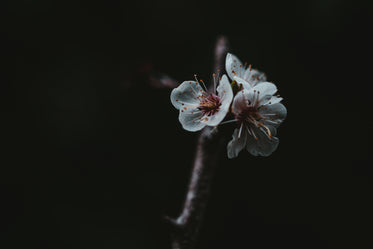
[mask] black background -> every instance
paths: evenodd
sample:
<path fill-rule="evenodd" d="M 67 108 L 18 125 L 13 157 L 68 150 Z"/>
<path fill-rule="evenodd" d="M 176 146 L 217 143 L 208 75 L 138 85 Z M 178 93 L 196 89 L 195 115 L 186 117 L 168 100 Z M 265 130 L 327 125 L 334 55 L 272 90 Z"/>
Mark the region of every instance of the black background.
<path fill-rule="evenodd" d="M 3 5 L 3 31 L 5 43 L 2 47 L 6 73 L 2 82 L 3 118 L 3 162 L 1 166 L 1 203 L 0 248 L 8 249 L 33 248 L 137 248 L 169 248 L 169 232 L 160 217 L 165 214 L 176 216 L 180 210 L 191 168 L 197 134 L 184 131 L 176 118 L 178 114 L 169 101 L 170 90 L 152 88 L 147 81 L 148 71 L 165 73 L 181 81 L 192 79 L 195 73 L 207 82 L 211 79 L 214 43 L 218 35 L 226 35 L 230 41 L 232 53 L 265 72 L 270 80 L 277 84 L 289 115 L 279 130 L 280 146 L 269 158 L 256 158 L 243 151 L 237 159 L 229 160 L 223 154 L 217 168 L 205 221 L 201 233 L 198 248 L 372 248 L 372 208 L 373 172 L 370 158 L 372 150 L 371 57 L 372 8 L 368 1 L 339 1 L 335 0 L 283 1 L 218 1 L 212 2 L 188 1 L 85 1 L 9 1 Z"/>

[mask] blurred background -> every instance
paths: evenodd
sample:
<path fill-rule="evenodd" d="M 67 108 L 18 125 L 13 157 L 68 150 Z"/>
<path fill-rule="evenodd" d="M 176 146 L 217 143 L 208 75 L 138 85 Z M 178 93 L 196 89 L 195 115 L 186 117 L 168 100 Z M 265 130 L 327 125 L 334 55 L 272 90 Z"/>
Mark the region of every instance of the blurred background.
<path fill-rule="evenodd" d="M 372 147 L 371 58 L 372 4 L 364 0 L 248 1 L 31 1 L 4 1 L 2 11 L 3 57 L 6 63 L 1 93 L 3 103 L 3 152 L 0 175 L 1 183 L 0 248 L 9 249 L 31 248 L 50 249 L 77 248 L 170 249 L 169 231 L 160 218 L 165 214 L 176 216 L 180 211 L 190 174 L 197 135 L 183 130 L 177 119 L 178 114 L 169 101 L 170 90 L 149 85 L 149 76 L 164 73 L 180 81 L 192 79 L 195 73 L 206 82 L 211 80 L 214 45 L 218 35 L 227 35 L 232 53 L 262 71 L 277 85 L 288 110 L 288 117 L 279 129 L 280 146 L 270 158 L 256 158 L 243 151 L 237 159 L 228 160 L 223 153 L 214 177 L 212 192 L 197 249 L 264 248 L 373 248 L 372 208 L 373 173 L 371 159 Z"/>

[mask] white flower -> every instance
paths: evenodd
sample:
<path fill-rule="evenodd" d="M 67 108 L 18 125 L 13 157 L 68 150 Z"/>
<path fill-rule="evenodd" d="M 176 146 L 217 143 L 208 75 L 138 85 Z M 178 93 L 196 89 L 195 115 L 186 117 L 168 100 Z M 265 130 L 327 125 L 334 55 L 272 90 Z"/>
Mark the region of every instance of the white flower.
<path fill-rule="evenodd" d="M 253 87 L 262 82 L 266 82 L 266 78 L 265 74 L 255 69 L 252 69 L 250 64 L 247 68 L 247 64 L 242 64 L 242 63 L 235 55 L 228 53 L 226 57 L 226 69 L 228 76 L 232 79 L 230 80 L 234 80 L 243 85 L 245 85 L 249 84 L 249 86 Z"/>
<path fill-rule="evenodd" d="M 267 82 L 263 82 L 253 87 L 247 87 L 237 93 L 233 101 L 232 110 L 239 127 L 235 129 L 232 139 L 227 146 L 228 156 L 230 158 L 237 157 L 239 152 L 246 147 L 247 151 L 251 154 L 255 156 L 259 155 L 264 156 L 269 156 L 278 147 L 279 139 L 275 137 L 277 128 L 281 122 L 285 119 L 287 112 L 286 108 L 280 102 L 283 98 L 272 95 L 278 90 L 274 84 Z"/>
<path fill-rule="evenodd" d="M 206 92 L 197 81 L 185 81 L 171 92 L 171 101 L 175 108 L 179 110 L 179 120 L 185 130 L 192 131 L 196 131 L 200 130 L 206 126 L 216 126 L 224 119 L 228 111 L 233 98 L 233 93 L 230 84 L 226 75 L 223 75 L 220 81 L 219 85 L 214 93 Z"/>

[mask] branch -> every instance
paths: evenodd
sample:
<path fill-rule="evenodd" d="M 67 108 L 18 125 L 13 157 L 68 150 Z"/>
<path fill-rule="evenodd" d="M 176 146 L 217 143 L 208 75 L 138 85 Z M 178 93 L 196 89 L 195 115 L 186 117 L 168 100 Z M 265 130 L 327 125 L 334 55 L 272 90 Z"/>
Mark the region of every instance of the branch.
<path fill-rule="evenodd" d="M 182 211 L 179 217 L 175 219 L 166 218 L 173 228 L 172 235 L 172 249 L 193 249 L 195 244 L 203 218 L 210 190 L 211 181 L 218 158 L 223 147 L 222 138 L 221 134 L 218 132 L 214 132 L 213 127 L 205 127 L 201 132 L 199 137 L 195 156 L 194 165 L 186 197 Z M 223 36 L 217 39 L 214 58 L 214 72 L 221 72 L 224 68 L 225 57 L 228 49 L 228 40 Z M 213 89 L 213 84 L 210 84 L 210 89 Z"/>

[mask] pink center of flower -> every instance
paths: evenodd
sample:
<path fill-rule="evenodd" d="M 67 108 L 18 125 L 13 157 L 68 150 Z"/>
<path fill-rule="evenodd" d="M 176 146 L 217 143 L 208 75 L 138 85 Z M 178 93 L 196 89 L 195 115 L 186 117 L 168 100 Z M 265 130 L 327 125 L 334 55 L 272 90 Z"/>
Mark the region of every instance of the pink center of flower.
<path fill-rule="evenodd" d="M 207 116 L 211 116 L 218 112 L 220 108 L 221 104 L 221 100 L 220 97 L 212 93 L 208 93 L 210 94 L 205 94 L 199 97 L 199 99 L 200 103 L 198 108 L 203 114 Z"/>
<path fill-rule="evenodd" d="M 242 122 L 246 122 L 255 123 L 255 121 L 259 120 L 262 118 L 258 111 L 257 107 L 254 105 L 252 105 L 248 104 L 241 112 L 237 117 L 238 120 Z"/>
<path fill-rule="evenodd" d="M 242 108 L 240 114 L 236 115 L 236 119 L 240 125 L 238 138 L 240 138 L 242 130 L 243 129 L 247 129 L 247 130 L 251 136 L 252 135 L 257 141 L 258 139 L 257 134 L 255 134 L 255 132 L 253 128 L 256 127 L 263 131 L 263 132 L 267 133 L 268 137 L 271 139 L 272 135 L 270 129 L 261 121 L 266 119 L 260 115 L 258 109 L 259 102 L 255 98 L 253 102 L 248 101 L 247 105 Z"/>

